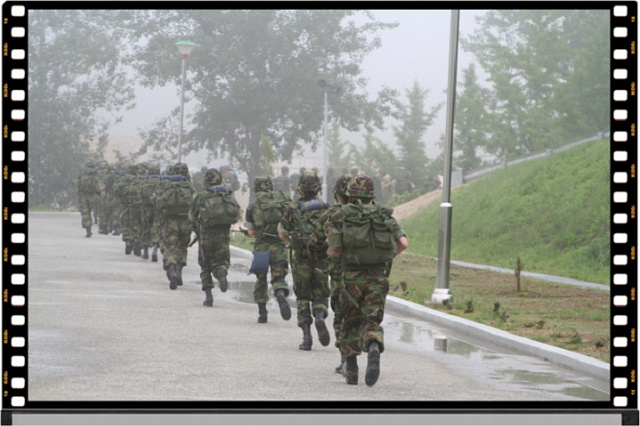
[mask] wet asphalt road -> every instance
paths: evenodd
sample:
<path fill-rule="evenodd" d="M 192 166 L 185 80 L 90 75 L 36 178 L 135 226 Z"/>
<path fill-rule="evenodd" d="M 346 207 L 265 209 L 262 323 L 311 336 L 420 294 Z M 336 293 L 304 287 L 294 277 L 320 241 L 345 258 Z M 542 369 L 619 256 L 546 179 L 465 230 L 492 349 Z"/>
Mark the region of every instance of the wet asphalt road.
<path fill-rule="evenodd" d="M 523 401 L 608 400 L 608 385 L 535 358 L 450 338 L 447 353 L 434 350 L 433 339 L 438 329 L 430 324 L 387 312 L 383 323 L 387 348 L 381 357 L 381 376 L 375 387 L 364 385 L 366 354 L 359 358 L 360 374 L 358 386 L 349 386 L 334 370 L 340 356 L 332 341 L 326 348 L 320 345 L 313 327 L 314 343 L 312 352 L 298 350 L 302 334 L 295 321 L 295 309 L 291 320 L 284 321 L 273 298 L 268 305 L 269 319 L 268 324 L 256 324 L 257 308 L 252 299 L 254 275 L 247 275 L 248 260 L 233 257 L 229 278 L 230 288 L 225 294 L 214 288 L 214 308 L 203 308 L 196 249 L 192 248 L 183 274 L 185 285 L 171 291 L 161 264 L 124 254 L 124 245 L 119 237 L 95 234 L 85 239 L 79 213 L 33 213 L 29 215 L 28 372 L 28 400 L 33 401 L 256 401 L 356 401 L 382 400 L 387 401 Z"/>

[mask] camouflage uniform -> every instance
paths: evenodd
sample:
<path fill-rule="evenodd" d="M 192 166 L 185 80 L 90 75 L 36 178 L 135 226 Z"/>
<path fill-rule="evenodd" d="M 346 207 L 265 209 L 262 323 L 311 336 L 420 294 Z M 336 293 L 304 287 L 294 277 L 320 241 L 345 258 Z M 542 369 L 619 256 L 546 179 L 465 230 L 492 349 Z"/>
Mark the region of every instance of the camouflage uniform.
<path fill-rule="evenodd" d="M 226 292 L 228 284 L 226 278 L 230 263 L 230 224 L 225 224 L 207 227 L 200 220 L 200 213 L 205 201 L 204 191 L 197 192 L 188 216 L 192 222 L 198 238 L 199 249 L 198 260 L 201 270 L 200 276 L 203 288 L 207 297 L 203 305 L 212 306 L 213 299 L 211 295 L 211 290 L 214 286 L 212 274 L 219 280 L 221 292 Z M 204 175 L 203 185 L 204 189 L 217 185 L 222 185 L 222 175 L 217 169 L 213 168 L 206 171 Z M 237 219 L 243 216 L 241 210 Z"/>
<path fill-rule="evenodd" d="M 342 175 L 338 177 L 332 189 L 337 202 L 322 214 L 319 219 L 315 230 L 310 237 L 309 247 L 316 253 L 325 253 L 325 258 L 327 249 L 326 236 L 328 234 L 332 218 L 335 214 L 341 210 L 343 204 L 346 203 L 346 189 L 347 185 L 350 180 L 350 176 Z M 329 257 L 326 261 L 328 266 L 327 270 L 331 279 L 331 287 L 330 306 L 334 313 L 333 327 L 335 336 L 335 348 L 339 347 L 338 343 L 340 336 L 341 327 L 343 315 L 340 305 L 340 293 L 341 279 L 340 262 L 336 258 Z M 336 369 L 337 373 L 341 371 L 343 358 L 340 365 Z"/>
<path fill-rule="evenodd" d="M 144 181 L 141 182 L 138 187 L 138 196 L 141 202 L 141 223 L 140 242 L 143 252 L 141 257 L 148 260 L 148 249 L 153 243 L 152 232 L 156 214 L 154 202 L 154 195 L 160 183 L 160 171 L 158 166 L 150 165 L 148 169 L 148 173 Z"/>
<path fill-rule="evenodd" d="M 120 223 L 121 205 L 115 193 L 115 189 L 118 178 L 112 168 L 112 167 L 105 163 L 103 165 L 102 186 L 103 194 L 101 210 L 101 216 L 99 219 L 101 229 L 101 233 L 106 234 L 113 232 L 113 235 L 120 235 L 121 229 Z"/>
<path fill-rule="evenodd" d="M 379 356 L 384 350 L 384 340 L 383 329 L 380 324 L 383 320 L 385 300 L 389 290 L 389 283 L 388 278 L 389 268 L 385 265 L 375 266 L 364 268 L 359 265 L 342 265 L 342 281 L 340 302 L 343 318 L 338 346 L 342 356 L 346 359 L 345 375 L 348 384 L 357 384 L 357 363 L 356 358 L 362 351 L 369 352 L 369 362 L 366 379 L 368 385 L 372 386 L 377 380 L 379 372 Z M 348 188 L 349 202 L 353 203 L 373 198 L 373 180 L 365 176 L 356 176 L 350 181 Z M 345 210 L 339 210 L 328 221 L 333 232 L 341 233 L 343 229 Z M 398 224 L 394 221 L 396 241 L 405 235 Z M 370 352 L 370 347 L 375 343 L 375 350 Z"/>
<path fill-rule="evenodd" d="M 303 350 L 310 350 L 312 342 L 309 327 L 314 321 L 318 330 L 319 339 L 323 346 L 329 345 L 330 338 L 323 319 L 328 316 L 328 299 L 330 294 L 327 275 L 324 271 L 326 267 L 325 261 L 306 247 L 307 235 L 304 240 L 305 247 L 296 247 L 291 256 L 291 262 L 294 281 L 294 290 L 297 300 L 297 325 L 303 329 L 303 341 L 299 348 Z M 308 171 L 301 177 L 297 188 L 301 196 L 299 200 L 291 204 L 285 211 L 282 219 L 278 227 L 278 233 L 286 238 L 290 238 L 299 231 L 301 216 L 301 208 L 306 202 L 316 200 L 316 196 L 320 189 L 320 180 L 314 172 Z M 329 205 L 317 204 L 319 210 L 325 210 Z"/>
<path fill-rule="evenodd" d="M 79 208 L 81 215 L 81 221 L 82 227 L 86 229 L 86 237 L 90 237 L 92 235 L 91 228 L 93 224 L 92 215 L 92 211 L 98 198 L 99 184 L 97 177 L 95 188 L 83 188 L 81 184 L 82 179 L 89 175 L 94 173 L 97 174 L 97 165 L 92 161 L 88 161 L 76 181 L 78 194 Z"/>
<path fill-rule="evenodd" d="M 177 285 L 182 285 L 182 268 L 187 265 L 187 253 L 193 227 L 191 222 L 188 217 L 188 209 L 182 214 L 169 216 L 163 211 L 163 223 L 160 237 L 164 245 L 163 258 L 164 267 L 167 271 L 167 275 L 170 281 L 170 288 L 175 289 Z M 187 164 L 183 163 L 177 163 L 172 168 L 173 175 L 181 175 L 190 180 L 190 177 Z M 191 200 L 195 195 L 195 190 L 191 185 Z"/>
<path fill-rule="evenodd" d="M 131 253 L 133 246 L 132 242 L 133 242 L 131 230 L 131 222 L 129 212 L 129 188 L 134 179 L 136 179 L 135 174 L 138 167 L 134 165 L 129 167 L 128 174 L 119 178 L 115 185 L 115 194 L 119 201 L 122 210 L 120 214 L 120 222 L 122 230 L 122 235 L 121 239 L 125 242 L 125 254 L 129 255 Z"/>
<path fill-rule="evenodd" d="M 253 203 L 247 207 L 244 224 L 247 229 L 252 230 L 256 232 L 256 240 L 254 243 L 254 250 L 260 252 L 270 252 L 270 257 L 269 268 L 271 272 L 271 281 L 272 287 L 280 305 L 281 313 L 287 321 L 290 317 L 290 309 L 287 316 L 286 298 L 290 292 L 285 280 L 288 270 L 288 262 L 285 243 L 277 237 L 273 237 L 262 235 L 262 230 L 255 225 L 255 214 L 258 208 L 257 203 Z M 268 295 L 267 272 L 256 273 L 256 285 L 254 291 L 254 301 L 258 304 L 260 316 L 259 322 L 266 322 L 266 304 L 269 299 Z M 254 188 L 256 192 L 265 191 L 273 191 L 273 185 L 270 177 L 260 177 L 255 179 Z"/>

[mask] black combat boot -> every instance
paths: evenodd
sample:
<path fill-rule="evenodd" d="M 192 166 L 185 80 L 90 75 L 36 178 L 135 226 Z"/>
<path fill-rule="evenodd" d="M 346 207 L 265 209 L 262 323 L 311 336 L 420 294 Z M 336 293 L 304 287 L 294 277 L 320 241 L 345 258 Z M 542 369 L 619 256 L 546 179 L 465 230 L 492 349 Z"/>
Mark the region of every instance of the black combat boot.
<path fill-rule="evenodd" d="M 311 334 L 310 323 L 306 322 L 304 323 L 303 323 L 301 327 L 303 332 L 303 338 L 301 344 L 299 345 L 299 349 L 301 350 L 310 351 L 312 346 L 312 338 Z"/>
<path fill-rule="evenodd" d="M 98 231 L 99 234 L 106 235 L 108 233 L 107 228 L 105 224 L 99 224 Z"/>
<path fill-rule="evenodd" d="M 115 226 L 113 230 L 113 234 L 111 235 L 117 236 L 121 235 L 122 231 L 122 230 L 121 226 Z"/>
<path fill-rule="evenodd" d="M 140 240 L 138 239 L 134 239 L 133 248 L 133 254 L 136 256 L 140 257 L 141 255 L 141 249 Z"/>
<path fill-rule="evenodd" d="M 343 371 L 345 367 L 346 358 L 345 357 L 341 357 L 341 361 L 339 365 L 335 368 L 335 372 L 338 373 L 342 374 Z"/>
<path fill-rule="evenodd" d="M 318 333 L 318 337 L 320 342 L 323 346 L 328 346 L 330 342 L 330 335 L 328 330 L 324 321 L 325 313 L 321 310 L 317 310 L 314 312 L 315 324 Z"/>
<path fill-rule="evenodd" d="M 148 248 L 146 245 L 142 250 L 142 253 L 141 258 L 147 260 L 145 259 L 149 259 Z"/>
<path fill-rule="evenodd" d="M 85 238 L 86 236 L 86 238 L 90 238 L 92 234 L 91 229 L 91 225 L 90 225 L 86 227 L 85 226 L 86 232 Z"/>
<path fill-rule="evenodd" d="M 153 249 L 151 257 L 151 261 L 153 262 L 157 262 L 158 260 L 157 252 L 158 248 L 158 244 L 156 243 L 153 244 Z"/>
<path fill-rule="evenodd" d="M 343 375 L 346 379 L 347 384 L 353 385 L 357 385 L 358 381 L 358 373 L 357 356 L 352 356 L 350 357 L 346 357 L 345 362 L 345 367 L 342 371 Z"/>
<path fill-rule="evenodd" d="M 279 306 L 281 315 L 284 320 L 289 320 L 291 317 L 291 310 L 289 305 L 287 301 L 284 289 L 278 289 L 275 293 Z"/>
<path fill-rule="evenodd" d="M 226 292 L 228 288 L 228 282 L 226 277 L 227 275 L 227 270 L 221 267 L 219 267 L 214 270 L 213 274 L 214 276 L 219 282 L 221 292 Z"/>
<path fill-rule="evenodd" d="M 184 263 L 178 263 L 177 266 L 177 275 L 178 279 L 177 284 L 178 286 L 182 286 L 183 284 L 182 274 L 182 270 L 185 265 Z"/>
<path fill-rule="evenodd" d="M 374 341 L 369 344 L 368 351 L 368 361 L 365 378 L 365 383 L 369 386 L 373 386 L 377 382 L 380 372 L 380 354 L 379 343 L 376 341 Z"/>
<path fill-rule="evenodd" d="M 203 301 L 203 305 L 208 307 L 212 307 L 213 302 L 212 287 L 203 285 L 202 289 L 205 293 L 206 297 L 204 303 Z"/>
<path fill-rule="evenodd" d="M 167 272 L 167 276 L 169 277 L 170 283 L 170 289 L 173 290 L 177 289 L 179 276 L 178 275 L 178 270 L 177 265 L 172 263 L 168 265 Z"/>
<path fill-rule="evenodd" d="M 125 240 L 125 253 L 126 255 L 130 255 L 133 249 L 133 246 L 130 240 Z"/>
<path fill-rule="evenodd" d="M 266 308 L 266 303 L 258 303 L 259 311 L 259 316 L 257 322 L 260 323 L 267 323 L 267 318 L 268 312 Z"/>

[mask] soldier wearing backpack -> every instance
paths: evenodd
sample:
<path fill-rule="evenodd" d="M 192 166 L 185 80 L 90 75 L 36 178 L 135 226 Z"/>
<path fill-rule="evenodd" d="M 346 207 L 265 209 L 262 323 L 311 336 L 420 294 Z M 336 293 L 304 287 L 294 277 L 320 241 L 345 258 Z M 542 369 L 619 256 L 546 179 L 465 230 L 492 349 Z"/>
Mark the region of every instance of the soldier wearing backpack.
<path fill-rule="evenodd" d="M 279 237 L 286 243 L 290 243 L 292 253 L 290 258 L 294 283 L 293 289 L 297 300 L 297 323 L 303 332 L 303 340 L 299 346 L 300 350 L 311 350 L 312 342 L 310 327 L 314 320 L 320 342 L 324 347 L 330 343 L 330 336 L 324 321 L 328 314 L 328 300 L 330 294 L 327 275 L 323 272 L 326 268 L 325 261 L 309 251 L 308 246 L 309 236 L 313 232 L 315 224 L 324 211 L 328 209 L 329 205 L 318 199 L 317 195 L 321 188 L 321 183 L 316 173 L 312 171 L 306 171 L 300 178 L 297 189 L 301 196 L 296 202 L 290 204 L 285 211 L 283 217 L 278 226 Z"/>
<path fill-rule="evenodd" d="M 200 276 L 202 284 L 202 289 L 205 293 L 206 297 L 202 305 L 211 307 L 213 303 L 212 290 L 214 286 L 212 275 L 219 281 L 221 291 L 226 292 L 228 288 L 228 283 L 226 278 L 228 269 L 230 265 L 230 226 L 242 218 L 242 210 L 234 196 L 232 190 L 223 185 L 222 175 L 217 169 L 213 168 L 206 171 L 203 182 L 205 190 L 198 192 L 192 204 L 188 217 L 194 224 L 199 243 L 198 262 L 201 268 Z"/>
<path fill-rule="evenodd" d="M 246 212 L 244 224 L 248 231 L 248 236 L 257 238 L 254 244 L 254 256 L 258 253 L 269 253 L 269 267 L 271 271 L 271 283 L 279 305 L 281 315 L 284 320 L 289 320 L 291 316 L 291 311 L 286 298 L 290 292 L 285 280 L 288 270 L 288 263 L 286 249 L 284 242 L 280 240 L 277 234 L 277 227 L 286 206 L 291 202 L 290 198 L 280 191 L 273 191 L 273 185 L 270 177 L 257 177 L 254 182 L 254 189 L 256 193 L 256 202 L 249 205 Z M 254 292 L 254 301 L 258 304 L 259 312 L 258 323 L 266 323 L 268 312 L 265 305 L 268 301 L 267 270 L 263 271 L 256 271 L 256 284 Z"/>
<path fill-rule="evenodd" d="M 140 244 L 142 248 L 141 259 L 149 259 L 148 249 L 153 243 L 152 230 L 154 221 L 156 214 L 154 200 L 155 195 L 161 181 L 160 170 L 159 166 L 150 164 L 148 168 L 148 172 L 146 178 L 138 186 L 138 196 L 141 201 L 141 221 Z"/>
<path fill-rule="evenodd" d="M 76 181 L 77 191 L 79 204 L 79 208 L 81 215 L 81 222 L 82 226 L 86 231 L 85 237 L 89 238 L 92 234 L 91 229 L 93 223 L 92 214 L 92 210 L 95 204 L 98 199 L 100 179 L 99 178 L 97 165 L 92 161 L 88 161 L 81 171 Z"/>
<path fill-rule="evenodd" d="M 395 219 L 392 216 L 392 210 L 372 203 L 374 196 L 374 182 L 369 176 L 355 176 L 349 183 L 347 188 L 348 202 L 341 210 L 331 217 L 327 237 L 329 256 L 340 261 L 342 278 L 340 302 L 343 316 L 341 335 L 338 343 L 341 354 L 346 360 L 343 374 L 348 384 L 357 384 L 358 380 L 357 356 L 363 351 L 368 353 L 368 362 L 365 377 L 366 384 L 371 387 L 376 383 L 380 373 L 380 355 L 384 350 L 383 329 L 380 325 L 383 319 L 385 302 L 389 289 L 388 275 L 392 259 L 408 247 L 408 240 Z"/>
<path fill-rule="evenodd" d="M 326 251 L 328 246 L 326 240 L 326 235 L 325 228 L 328 232 L 331 218 L 341 210 L 343 205 L 347 204 L 347 186 L 352 176 L 343 174 L 337 178 L 332 188 L 333 195 L 335 200 L 335 204 L 323 213 L 318 220 L 312 233 L 308 245 L 310 252 L 321 258 L 327 258 L 328 273 L 331 279 L 330 306 L 334 313 L 333 326 L 335 337 L 335 346 L 337 349 L 341 330 L 342 318 L 342 312 L 340 308 L 340 295 L 341 277 L 340 264 L 339 259 L 333 258 L 328 258 Z M 340 363 L 335 369 L 336 373 L 342 373 L 343 368 L 346 361 L 342 356 Z"/>
<path fill-rule="evenodd" d="M 182 284 L 182 269 L 187 263 L 187 252 L 192 230 L 192 222 L 188 219 L 188 214 L 196 192 L 191 183 L 187 163 L 177 163 L 172 168 L 173 175 L 169 177 L 163 186 L 162 192 L 156 196 L 156 207 L 162 213 L 163 223 L 161 233 L 161 239 L 164 245 L 163 258 L 163 265 L 170 283 L 170 289 L 174 290 Z"/>

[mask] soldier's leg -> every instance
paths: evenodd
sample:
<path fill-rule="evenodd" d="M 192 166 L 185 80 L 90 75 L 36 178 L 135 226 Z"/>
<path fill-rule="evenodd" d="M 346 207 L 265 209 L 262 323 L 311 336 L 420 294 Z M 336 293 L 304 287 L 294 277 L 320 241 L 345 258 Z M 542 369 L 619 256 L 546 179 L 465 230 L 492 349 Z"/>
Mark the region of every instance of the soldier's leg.
<path fill-rule="evenodd" d="M 383 327 L 380 325 L 383 321 L 385 301 L 389 290 L 389 282 L 385 275 L 384 271 L 372 270 L 367 272 L 366 282 L 366 286 L 363 292 L 363 298 L 360 303 L 360 307 L 362 314 L 362 321 L 361 328 L 362 342 L 361 346 L 363 351 L 367 352 L 370 343 L 375 341 L 379 343 L 380 352 L 384 352 L 384 344 Z"/>
<path fill-rule="evenodd" d="M 220 289 L 222 292 L 226 292 L 228 288 L 228 284 L 226 276 L 230 265 L 230 250 L 229 246 L 230 242 L 229 231 L 225 226 L 221 229 L 215 231 L 213 235 L 214 246 L 211 257 L 211 269 L 214 276 L 220 283 Z"/>
<path fill-rule="evenodd" d="M 324 320 L 328 315 L 328 301 L 330 293 L 329 290 L 326 273 L 320 271 L 316 268 L 315 263 L 311 261 L 308 268 L 310 275 L 309 279 L 312 302 L 312 310 L 319 339 L 323 346 L 327 346 L 330 342 L 330 335 Z"/>
<path fill-rule="evenodd" d="M 179 279 L 178 270 L 179 253 L 180 225 L 179 219 L 171 218 L 167 218 L 163 231 L 163 238 L 165 245 L 164 258 L 164 262 L 166 269 L 168 278 L 170 282 L 170 289 L 174 290 L 177 288 Z"/>
<path fill-rule="evenodd" d="M 345 365 L 342 373 L 346 380 L 347 384 L 357 384 L 358 380 L 358 375 L 357 356 L 361 354 L 360 345 L 360 335 L 361 313 L 357 303 L 361 293 L 359 282 L 363 280 L 362 273 L 357 271 L 344 272 L 345 280 L 340 299 L 343 320 L 340 333 L 339 343 L 338 343 L 341 356 L 345 358 Z"/>
<path fill-rule="evenodd" d="M 339 347 L 338 342 L 340 334 L 342 319 L 340 304 L 340 292 L 341 278 L 339 273 L 333 272 L 330 275 L 330 282 L 331 288 L 330 305 L 334 314 L 333 321 L 333 326 L 335 338 L 334 345 L 337 349 Z M 345 357 L 341 356 L 340 364 L 334 369 L 338 373 L 342 373 L 345 362 Z"/>
<path fill-rule="evenodd" d="M 281 315 L 284 320 L 289 320 L 291 316 L 291 310 L 287 300 L 286 299 L 289 293 L 289 289 L 286 283 L 285 278 L 288 272 L 288 263 L 287 254 L 285 250 L 284 244 L 280 243 L 270 244 L 270 260 L 271 282 L 280 310 Z"/>
<path fill-rule="evenodd" d="M 368 362 L 365 377 L 365 381 L 368 386 L 372 386 L 377 382 L 380 372 L 380 355 L 384 350 L 383 328 L 380 325 L 383 320 L 385 301 L 389 288 L 389 283 L 384 270 L 372 270 L 367 273 L 366 285 L 363 291 L 363 298 L 360 303 L 362 315 L 361 331 L 362 341 L 361 346 L 363 351 L 368 352 Z"/>

